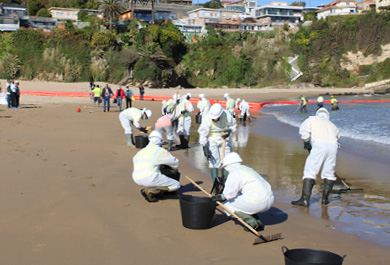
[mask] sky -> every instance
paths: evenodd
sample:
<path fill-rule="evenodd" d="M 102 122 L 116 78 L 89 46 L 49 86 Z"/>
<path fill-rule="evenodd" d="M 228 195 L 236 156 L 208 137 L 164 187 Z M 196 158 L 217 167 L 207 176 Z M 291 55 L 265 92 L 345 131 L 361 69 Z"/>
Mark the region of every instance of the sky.
<path fill-rule="evenodd" d="M 306 7 L 308 7 L 311 5 L 312 7 L 316 7 L 320 5 L 323 5 L 328 4 L 334 1 L 335 0 L 308 0 L 302 2 L 306 2 Z M 278 0 L 280 1 L 274 0 L 257 0 L 258 6 L 260 6 L 268 4 L 274 1 L 279 2 L 287 2 L 288 4 L 289 5 L 294 2 L 301 2 L 301 0 L 293 1 L 290 0 L 286 1 Z M 199 1 L 200 5 L 202 2 L 203 4 L 211 0 L 193 0 L 193 4 L 197 4 Z"/>

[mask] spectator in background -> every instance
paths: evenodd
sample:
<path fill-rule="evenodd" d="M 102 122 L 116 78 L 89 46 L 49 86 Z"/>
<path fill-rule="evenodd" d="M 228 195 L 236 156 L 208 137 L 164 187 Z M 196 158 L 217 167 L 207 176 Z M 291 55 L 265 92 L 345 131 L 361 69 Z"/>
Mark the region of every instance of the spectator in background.
<path fill-rule="evenodd" d="M 143 100 L 144 98 L 144 94 L 145 92 L 144 87 L 142 84 L 139 86 L 140 100 Z"/>
<path fill-rule="evenodd" d="M 113 93 L 110 87 L 109 87 L 107 83 L 103 89 L 102 94 L 102 95 L 104 107 L 104 112 L 106 112 L 106 108 L 108 113 L 110 110 L 110 99 L 113 95 Z"/>
<path fill-rule="evenodd" d="M 6 90 L 7 98 L 7 102 L 8 108 L 11 108 L 11 91 L 12 93 L 11 88 L 12 80 L 7 80 Z"/>
<path fill-rule="evenodd" d="M 116 98 L 118 106 L 119 106 L 119 111 L 121 111 L 122 106 L 122 102 L 125 97 L 125 94 L 122 88 L 120 87 L 122 86 L 119 86 L 116 92 L 115 98 Z"/>
<path fill-rule="evenodd" d="M 132 102 L 134 94 L 133 93 L 129 88 L 129 86 L 126 86 L 125 94 L 126 96 L 126 108 L 132 107 Z"/>
<path fill-rule="evenodd" d="M 96 101 L 98 103 L 98 107 L 100 107 L 102 92 L 102 91 L 99 85 L 96 85 L 93 90 L 92 92 L 94 99 L 94 106 L 96 105 Z"/>

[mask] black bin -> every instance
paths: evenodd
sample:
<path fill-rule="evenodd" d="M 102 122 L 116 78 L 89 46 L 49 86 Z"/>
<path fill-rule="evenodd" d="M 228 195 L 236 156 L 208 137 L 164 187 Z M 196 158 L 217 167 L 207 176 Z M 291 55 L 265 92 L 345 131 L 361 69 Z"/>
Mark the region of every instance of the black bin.
<path fill-rule="evenodd" d="M 196 123 L 199 124 L 200 124 L 202 119 L 202 114 L 201 116 L 199 112 L 195 117 Z"/>
<path fill-rule="evenodd" d="M 283 246 L 282 249 L 285 259 L 285 265 L 342 265 L 343 261 L 346 256 L 342 257 L 334 253 L 327 251 L 311 249 L 293 249 L 289 250 L 287 247 Z"/>
<path fill-rule="evenodd" d="M 135 136 L 135 142 L 136 148 L 144 148 L 149 142 L 148 136 L 140 135 L 139 136 Z"/>
<path fill-rule="evenodd" d="M 180 204 L 182 219 L 182 223 L 184 227 L 191 229 L 207 229 L 211 227 L 213 222 L 215 219 L 215 212 L 216 204 L 210 198 L 206 197 L 196 197 L 189 195 L 179 195 L 180 200 Z"/>

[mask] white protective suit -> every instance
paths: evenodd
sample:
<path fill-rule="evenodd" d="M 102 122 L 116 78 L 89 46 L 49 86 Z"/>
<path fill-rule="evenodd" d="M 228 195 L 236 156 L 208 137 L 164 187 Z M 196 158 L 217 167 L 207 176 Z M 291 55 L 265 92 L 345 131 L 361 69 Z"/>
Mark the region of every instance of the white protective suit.
<path fill-rule="evenodd" d="M 248 214 L 255 214 L 269 210 L 274 202 L 274 196 L 270 185 L 262 176 L 252 169 L 237 162 L 224 167 L 229 172 L 222 195 L 227 199 L 223 204 L 233 212 L 239 211 Z"/>
<path fill-rule="evenodd" d="M 234 99 L 230 98 L 230 96 L 226 96 L 225 99 L 226 97 L 226 105 L 225 110 L 229 112 L 234 118 L 235 116 L 235 112 L 234 107 L 235 109 L 235 103 Z"/>
<path fill-rule="evenodd" d="M 336 180 L 334 173 L 335 171 L 338 144 L 338 140 L 340 136 L 338 128 L 329 120 L 329 113 L 325 108 L 321 108 L 316 112 L 316 116 L 311 116 L 304 121 L 298 129 L 302 139 L 306 141 L 310 140 L 311 142 L 312 148 L 310 153 L 306 160 L 304 171 L 303 179 L 307 178 L 310 179 L 315 179 L 322 165 L 321 179 L 328 179 L 332 181 Z"/>
<path fill-rule="evenodd" d="M 198 129 L 200 140 L 199 138 L 199 143 L 203 146 L 209 144 L 209 148 L 212 154 L 211 158 L 209 160 L 209 168 L 220 168 L 222 161 L 223 143 L 222 132 L 230 129 L 232 133 L 236 130 L 237 122 L 228 111 L 223 111 L 218 121 L 214 121 L 209 117 L 208 113 L 205 114 L 200 125 Z M 231 135 L 226 139 L 225 154 L 232 152 Z"/>
<path fill-rule="evenodd" d="M 139 151 L 133 158 L 133 163 L 134 169 L 132 175 L 133 179 L 135 183 L 141 186 L 148 187 L 168 187 L 170 191 L 177 191 L 180 187 L 180 183 L 176 180 L 168 177 L 162 174 L 159 169 L 159 165 L 167 165 L 174 169 L 177 169 L 179 165 L 179 160 L 173 156 L 166 150 L 159 146 L 161 144 L 161 140 L 157 138 L 152 138 L 147 146 Z"/>
<path fill-rule="evenodd" d="M 240 104 L 240 118 L 244 118 L 246 113 L 246 118 L 249 118 L 250 116 L 250 107 L 248 102 L 244 100 L 242 100 L 242 102 Z"/>
<path fill-rule="evenodd" d="M 190 101 L 183 97 L 182 101 L 179 104 L 176 108 L 176 111 L 175 116 L 179 118 L 178 119 L 177 134 L 186 136 L 190 135 L 191 120 L 191 114 L 194 110 L 193 106 Z M 182 111 L 187 111 L 183 114 L 181 114 Z"/>
<path fill-rule="evenodd" d="M 207 112 L 208 112 L 211 106 L 210 102 L 204 97 L 203 97 L 198 101 L 197 105 L 197 109 L 199 109 L 201 115 L 203 115 Z"/>
<path fill-rule="evenodd" d="M 163 134 L 164 131 L 166 135 L 168 140 L 174 140 L 175 136 L 172 124 L 172 114 L 166 114 L 158 119 L 155 124 L 155 129 L 162 134 Z"/>
<path fill-rule="evenodd" d="M 132 107 L 124 110 L 120 112 L 119 117 L 119 119 L 124 130 L 125 134 L 132 134 L 133 132 L 131 125 L 131 124 L 138 129 L 141 127 L 139 123 L 142 117 L 143 113 L 144 110 L 141 110 L 137 108 Z"/>

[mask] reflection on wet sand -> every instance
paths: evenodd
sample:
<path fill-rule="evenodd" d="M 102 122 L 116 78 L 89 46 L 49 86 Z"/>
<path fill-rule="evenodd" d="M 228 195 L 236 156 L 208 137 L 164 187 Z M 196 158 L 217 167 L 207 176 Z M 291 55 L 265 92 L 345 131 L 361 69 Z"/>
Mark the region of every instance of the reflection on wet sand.
<path fill-rule="evenodd" d="M 293 207 L 283 210 L 287 212 L 299 212 L 303 214 L 308 214 L 331 222 L 330 227 L 336 229 L 341 230 L 390 247 L 390 212 L 390 187 L 377 179 L 371 179 L 367 176 L 349 175 L 345 168 L 371 166 L 357 163 L 352 160 L 346 160 L 344 156 L 337 159 L 342 161 L 343 167 L 337 169 L 338 174 L 352 183 L 352 187 L 363 188 L 364 193 L 354 193 L 330 194 L 330 206 L 321 206 L 321 186 L 322 180 L 318 176 L 314 187 L 309 208 L 299 207 Z M 302 171 L 308 153 L 302 148 L 296 129 L 291 132 L 297 134 L 297 141 L 293 141 L 260 134 L 258 134 L 257 127 L 261 125 L 261 118 L 255 121 L 244 126 L 239 125 L 233 139 L 233 148 L 244 160 L 243 164 L 250 166 L 262 175 L 271 184 L 276 200 L 289 203 L 300 195 L 302 182 Z M 194 162 L 195 166 L 205 172 L 209 172 L 207 162 L 199 145 L 193 144 L 193 148 L 188 152 L 189 159 Z M 275 136 L 281 135 L 279 131 L 275 131 Z M 275 130 L 281 129 L 275 123 Z"/>

